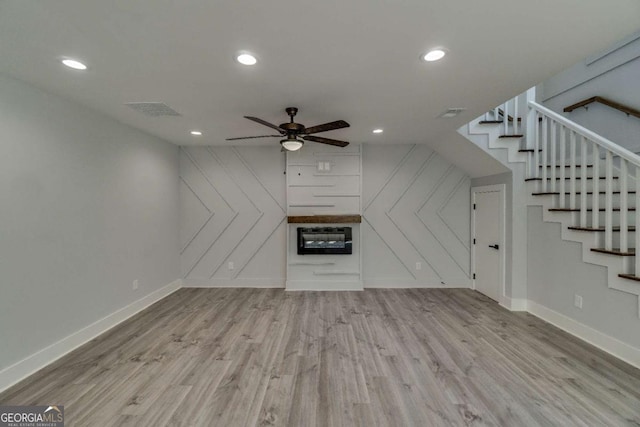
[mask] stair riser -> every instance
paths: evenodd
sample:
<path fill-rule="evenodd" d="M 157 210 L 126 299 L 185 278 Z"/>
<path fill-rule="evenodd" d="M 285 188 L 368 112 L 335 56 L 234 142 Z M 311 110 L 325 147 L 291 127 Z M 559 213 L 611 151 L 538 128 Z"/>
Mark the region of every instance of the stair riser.
<path fill-rule="evenodd" d="M 587 177 L 593 177 L 593 168 L 587 168 Z M 565 177 L 569 177 L 570 175 L 570 168 L 565 168 Z M 559 178 L 561 172 L 561 168 L 556 168 L 556 177 Z M 547 177 L 551 178 L 551 172 L 552 168 L 547 168 Z M 581 176 L 581 168 L 576 168 L 576 170 L 577 176 Z M 599 173 L 600 177 L 604 175 L 604 171 L 601 169 Z M 543 170 L 540 166 L 540 175 L 538 176 L 541 176 Z M 613 176 L 616 176 L 615 172 Z"/>
<path fill-rule="evenodd" d="M 628 232 L 628 247 L 635 247 L 635 232 Z M 613 247 L 620 247 L 620 233 L 616 231 L 613 235 Z M 604 236 L 605 233 L 601 232 L 600 231 L 597 242 L 598 240 L 597 247 L 605 247 Z"/>
<path fill-rule="evenodd" d="M 620 194 L 612 194 L 612 202 L 614 207 L 620 207 L 621 196 Z M 601 194 L 596 197 L 600 208 L 605 208 L 606 195 Z M 635 193 L 627 196 L 628 207 L 636 207 Z M 587 195 L 587 207 L 592 207 L 594 196 L 592 195 Z M 580 208 L 581 204 L 581 195 L 577 194 L 576 197 L 576 208 Z M 565 195 L 565 202 L 567 208 L 569 205 L 570 197 Z M 559 196 L 555 196 L 557 205 L 559 208 Z"/>
<path fill-rule="evenodd" d="M 612 222 L 613 226 L 620 226 L 620 212 L 613 212 Z M 635 212 L 629 212 L 627 215 L 628 220 L 627 225 L 635 225 Z M 605 212 L 600 212 L 599 219 L 599 226 L 604 227 L 605 223 Z M 592 226 L 591 219 L 592 221 L 591 212 L 588 212 L 587 219 L 589 226 Z M 575 217 L 579 219 L 579 213 L 576 213 L 577 217 Z M 576 226 L 579 225 L 577 220 L 575 223 Z"/>
<path fill-rule="evenodd" d="M 547 182 L 546 190 L 543 190 L 542 182 L 538 181 L 536 188 L 539 189 L 535 191 L 545 191 L 550 192 L 555 191 L 560 192 L 560 185 L 557 180 L 554 187 L 551 182 Z M 587 180 L 586 185 L 586 191 L 589 192 L 593 191 L 593 180 Z M 619 180 L 613 180 L 612 185 L 613 191 L 619 191 L 620 187 Z M 600 180 L 598 186 L 598 191 L 606 191 L 605 184 L 606 186 L 605 180 Z M 582 192 L 582 180 L 576 180 L 576 192 Z M 565 181 L 564 191 L 569 193 L 570 189 L 570 180 Z M 635 183 L 629 181 L 627 187 L 628 191 L 635 190 Z"/>

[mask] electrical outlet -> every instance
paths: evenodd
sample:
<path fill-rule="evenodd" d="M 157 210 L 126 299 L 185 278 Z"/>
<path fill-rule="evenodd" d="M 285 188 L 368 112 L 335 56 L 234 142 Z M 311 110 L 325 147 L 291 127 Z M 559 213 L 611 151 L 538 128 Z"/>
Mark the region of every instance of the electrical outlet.
<path fill-rule="evenodd" d="M 132 288 L 133 290 L 137 290 L 139 286 L 139 280 L 137 279 L 135 280 L 134 280 L 132 284 Z"/>
<path fill-rule="evenodd" d="M 575 294 L 574 297 L 574 304 L 576 308 L 582 309 L 583 305 L 583 297 L 579 295 Z"/>
<path fill-rule="evenodd" d="M 420 270 L 422 269 L 422 265 L 421 262 L 416 262 L 416 267 L 415 265 L 416 270 Z"/>
<path fill-rule="evenodd" d="M 234 270 L 234 262 L 228 262 L 228 270 Z"/>

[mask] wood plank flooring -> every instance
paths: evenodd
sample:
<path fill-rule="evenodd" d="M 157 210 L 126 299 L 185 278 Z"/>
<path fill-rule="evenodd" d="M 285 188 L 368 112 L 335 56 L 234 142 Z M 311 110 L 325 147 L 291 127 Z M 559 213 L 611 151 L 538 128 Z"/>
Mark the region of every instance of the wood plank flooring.
<path fill-rule="evenodd" d="M 64 404 L 67 426 L 252 426 L 256 425 L 323 426 L 445 426 L 486 425 L 523 426 L 607 426 L 640 425 L 640 371 L 526 313 L 510 313 L 476 291 L 458 289 L 367 290 L 363 292 L 287 292 L 275 289 L 182 289 L 0 395 L 0 404 Z"/>

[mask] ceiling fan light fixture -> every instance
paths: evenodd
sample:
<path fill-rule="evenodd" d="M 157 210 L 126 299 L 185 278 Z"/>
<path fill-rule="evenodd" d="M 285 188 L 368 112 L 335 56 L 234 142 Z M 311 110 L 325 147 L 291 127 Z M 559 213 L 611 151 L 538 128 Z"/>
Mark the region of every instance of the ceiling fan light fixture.
<path fill-rule="evenodd" d="M 284 139 L 280 141 L 280 142 L 283 148 L 288 151 L 296 151 L 300 149 L 304 144 L 304 141 L 297 139 Z"/>

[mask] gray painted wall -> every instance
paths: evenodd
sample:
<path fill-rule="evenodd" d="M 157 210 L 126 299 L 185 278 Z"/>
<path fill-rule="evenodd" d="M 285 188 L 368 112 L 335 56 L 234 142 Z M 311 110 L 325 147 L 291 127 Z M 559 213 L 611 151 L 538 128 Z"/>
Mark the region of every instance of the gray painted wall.
<path fill-rule="evenodd" d="M 582 249 L 579 243 L 563 241 L 561 237 L 561 225 L 557 223 L 543 223 L 542 218 L 542 207 L 528 207 L 528 219 L 528 299 L 635 347 L 640 349 L 640 318 L 638 318 L 638 300 L 634 296 L 607 288 L 606 267 L 583 263 L 582 258 Z M 582 295 L 583 299 L 583 309 L 574 308 L 574 294 Z"/>
<path fill-rule="evenodd" d="M 588 109 L 582 108 L 564 114 L 563 108 L 593 96 L 602 96 L 640 110 L 640 32 L 608 50 L 592 57 L 588 58 L 546 81 L 542 84 L 542 97 L 545 105 L 581 125 L 635 152 L 640 152 L 640 119 L 598 103 L 590 104 Z"/>
<path fill-rule="evenodd" d="M 470 253 L 470 180 L 467 174 L 425 145 L 399 145 L 391 146 L 365 145 L 363 149 L 363 212 L 362 234 L 363 248 L 363 278 L 365 287 L 379 286 L 384 287 L 409 286 L 424 287 L 468 287 L 470 283 L 469 275 Z M 421 263 L 421 270 L 416 269 L 417 262 Z"/>
<path fill-rule="evenodd" d="M 76 105 L 15 80 L 0 76 L 0 128 L 2 132 L 0 170 L 0 370 L 139 299 L 179 278 L 178 245 L 178 152 L 176 147 Z M 139 290 L 132 291 L 132 282 L 135 278 L 140 281 Z"/>

